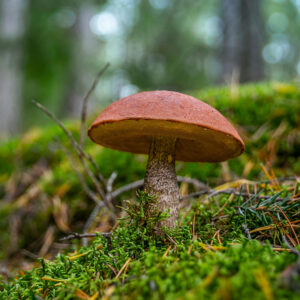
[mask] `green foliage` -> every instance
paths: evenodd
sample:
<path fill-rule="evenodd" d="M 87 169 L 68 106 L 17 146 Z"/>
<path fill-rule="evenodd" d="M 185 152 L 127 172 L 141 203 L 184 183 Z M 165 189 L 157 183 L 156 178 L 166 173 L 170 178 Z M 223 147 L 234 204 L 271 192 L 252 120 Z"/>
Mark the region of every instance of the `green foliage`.
<path fill-rule="evenodd" d="M 161 213 L 157 205 L 157 201 L 155 195 L 150 196 L 146 193 L 142 191 L 137 192 L 138 203 L 133 203 L 130 201 L 126 201 L 127 208 L 121 207 L 124 211 L 126 211 L 128 215 L 126 218 L 133 226 L 137 227 L 144 227 L 148 234 L 154 235 L 155 227 L 158 222 L 168 217 L 168 212 Z"/>
<path fill-rule="evenodd" d="M 0 284 L 0 299 L 26 299 L 41 296 L 46 299 L 72 299 L 83 295 L 93 297 L 102 296 L 114 299 L 177 299 L 182 297 L 186 299 L 251 299 L 297 299 L 298 295 L 293 291 L 281 286 L 281 274 L 284 269 L 295 261 L 295 255 L 286 252 L 279 254 L 275 252 L 268 241 L 264 246 L 255 240 L 247 240 L 239 234 L 239 225 L 235 223 L 236 229 L 229 240 L 225 235 L 224 245 L 215 245 L 215 241 L 204 237 L 205 228 L 198 232 L 199 237 L 193 239 L 189 232 L 191 228 L 185 220 L 183 225 L 168 233 L 172 239 L 172 245 L 163 237 L 157 237 L 151 234 L 153 228 L 146 226 L 142 217 L 147 215 L 154 198 L 141 193 L 138 204 L 127 211 L 134 219 L 127 222 L 122 222 L 109 238 L 99 235 L 88 248 L 83 247 L 74 253 L 60 254 L 54 261 L 50 262 L 40 259 L 40 266 L 6 283 L 3 280 Z M 196 218 L 204 223 L 215 214 L 212 208 L 210 216 L 200 215 Z M 300 284 L 299 279 L 292 278 L 295 284 Z M 206 211 L 199 207 L 202 214 Z"/>

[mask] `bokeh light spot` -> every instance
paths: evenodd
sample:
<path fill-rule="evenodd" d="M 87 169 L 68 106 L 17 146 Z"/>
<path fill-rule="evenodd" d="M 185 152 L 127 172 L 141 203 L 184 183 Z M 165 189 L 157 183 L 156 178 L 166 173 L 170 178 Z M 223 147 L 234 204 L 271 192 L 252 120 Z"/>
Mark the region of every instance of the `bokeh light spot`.
<path fill-rule="evenodd" d="M 93 33 L 97 35 L 114 35 L 119 34 L 120 30 L 117 18 L 111 13 L 109 12 L 102 12 L 92 17 L 90 23 L 90 28 Z"/>

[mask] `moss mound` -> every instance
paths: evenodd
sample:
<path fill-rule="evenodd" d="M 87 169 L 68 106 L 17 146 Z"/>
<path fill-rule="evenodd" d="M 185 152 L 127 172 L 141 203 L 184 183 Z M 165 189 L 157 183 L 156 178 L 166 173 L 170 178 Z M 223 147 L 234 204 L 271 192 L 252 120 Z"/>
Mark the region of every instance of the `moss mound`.
<path fill-rule="evenodd" d="M 54 261 L 40 260 L 40 266 L 19 276 L 8 283 L 2 282 L 0 289 L 0 296 L 4 299 L 25 299 L 39 297 L 47 299 L 162 299 L 237 299 L 297 299 L 300 286 L 300 280 L 295 262 L 297 258 L 286 246 L 296 250 L 283 239 L 287 236 L 291 243 L 296 245 L 298 237 L 293 229 L 298 221 L 294 213 L 298 211 L 300 203 L 291 200 L 296 196 L 289 183 L 280 186 L 281 192 L 274 192 L 274 185 L 260 183 L 261 188 L 255 196 L 243 198 L 242 194 L 220 195 L 215 199 L 217 203 L 211 203 L 205 196 L 194 200 L 193 208 L 186 210 L 177 229 L 166 231 L 166 235 L 160 239 L 154 235 L 155 223 L 165 217 L 155 211 L 155 215 L 148 214 L 149 207 L 155 203 L 153 198 L 140 192 L 137 203 L 131 203 L 125 208 L 128 213 L 126 220 L 122 220 L 110 237 L 98 235 L 89 247 L 80 247 L 73 245 L 72 253 L 59 254 Z"/>

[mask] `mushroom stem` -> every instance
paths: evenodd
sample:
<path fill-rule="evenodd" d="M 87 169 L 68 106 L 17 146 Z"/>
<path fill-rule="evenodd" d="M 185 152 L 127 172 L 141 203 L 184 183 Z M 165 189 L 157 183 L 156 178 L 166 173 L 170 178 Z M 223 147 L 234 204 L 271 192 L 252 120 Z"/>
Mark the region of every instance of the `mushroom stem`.
<path fill-rule="evenodd" d="M 175 226 L 178 215 L 179 193 L 175 168 L 176 138 L 168 137 L 153 137 L 150 146 L 147 167 L 144 185 L 144 189 L 151 195 L 157 195 L 157 206 L 161 212 L 169 211 L 169 217 L 158 224 L 158 230 L 164 226 L 170 228 Z"/>

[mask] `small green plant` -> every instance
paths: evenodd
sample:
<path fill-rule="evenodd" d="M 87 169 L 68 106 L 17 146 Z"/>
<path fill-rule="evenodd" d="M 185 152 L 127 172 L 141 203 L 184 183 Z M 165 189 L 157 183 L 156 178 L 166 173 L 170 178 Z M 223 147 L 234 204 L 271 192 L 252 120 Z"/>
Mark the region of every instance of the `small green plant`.
<path fill-rule="evenodd" d="M 146 191 L 138 190 L 137 193 L 137 201 L 128 201 L 130 200 L 125 201 L 127 208 L 121 207 L 120 208 L 127 212 L 128 216 L 124 218 L 128 220 L 129 224 L 135 227 L 144 227 L 151 236 L 154 232 L 156 224 L 169 216 L 168 212 L 161 212 L 157 206 L 157 199 L 156 195 L 149 195 Z"/>

